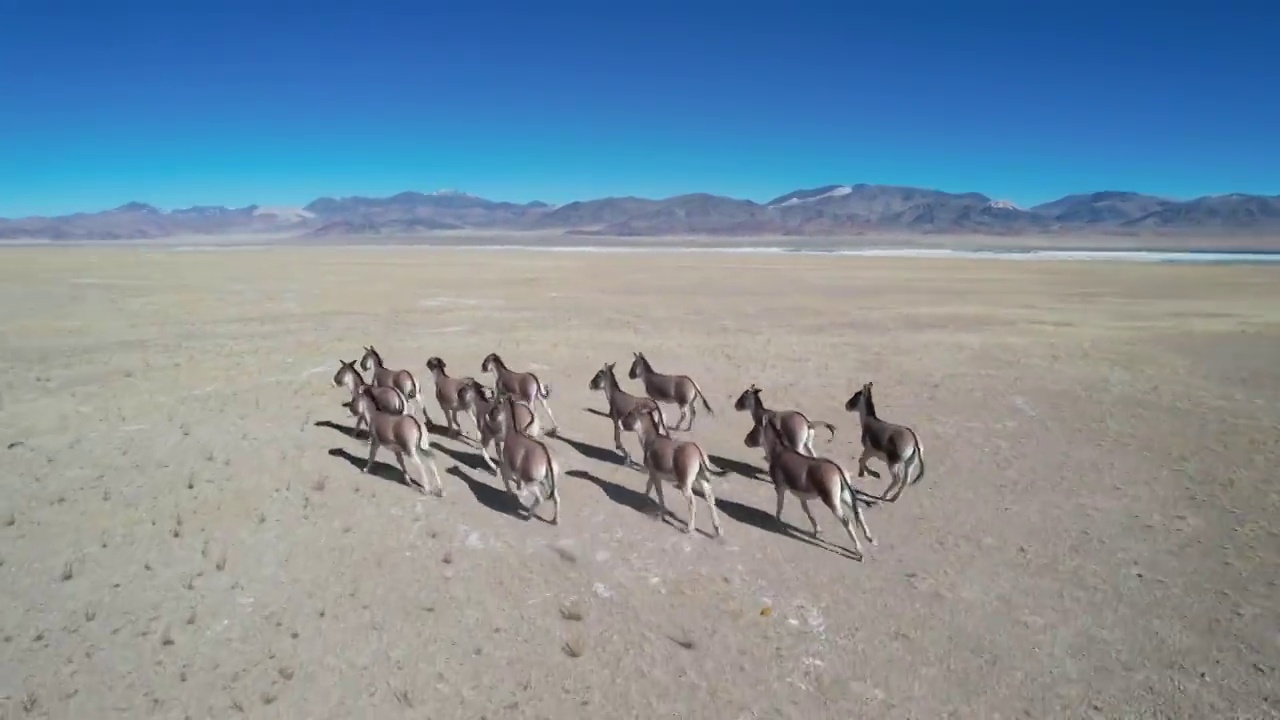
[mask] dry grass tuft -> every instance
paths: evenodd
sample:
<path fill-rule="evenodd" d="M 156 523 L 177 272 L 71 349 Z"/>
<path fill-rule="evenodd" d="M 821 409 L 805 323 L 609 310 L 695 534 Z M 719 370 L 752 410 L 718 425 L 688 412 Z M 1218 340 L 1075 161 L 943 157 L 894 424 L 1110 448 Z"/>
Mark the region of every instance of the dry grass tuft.
<path fill-rule="evenodd" d="M 69 560 L 65 563 L 60 576 L 61 581 L 64 582 L 70 581 L 74 576 L 74 561 Z"/>

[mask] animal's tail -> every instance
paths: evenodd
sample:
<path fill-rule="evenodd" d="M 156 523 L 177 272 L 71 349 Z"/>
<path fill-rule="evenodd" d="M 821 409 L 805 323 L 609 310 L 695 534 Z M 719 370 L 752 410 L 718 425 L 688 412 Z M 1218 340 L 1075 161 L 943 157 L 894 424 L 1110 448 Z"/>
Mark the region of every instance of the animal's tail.
<path fill-rule="evenodd" d="M 694 386 L 698 397 L 701 401 L 704 408 L 710 415 L 714 416 L 714 412 L 708 403 L 705 395 L 696 382 L 691 378 L 689 379 Z"/>
<path fill-rule="evenodd" d="M 701 458 L 703 466 L 708 472 L 715 476 L 720 477 L 725 475 L 729 472 L 714 465 L 700 445 L 697 445 Z"/>
<path fill-rule="evenodd" d="M 830 434 L 830 439 L 834 439 L 836 434 L 836 430 L 835 426 L 828 422 L 815 420 L 810 420 L 810 427 L 822 427 L 828 430 Z"/>
<path fill-rule="evenodd" d="M 530 373 L 534 378 L 538 386 L 538 394 L 540 397 L 545 399 L 550 397 L 551 392 L 551 384 L 544 384 L 536 374 Z"/>
<path fill-rule="evenodd" d="M 548 460 L 548 477 L 547 498 L 554 497 L 557 492 L 557 485 L 560 468 L 555 456 L 544 446 L 544 450 L 547 454 Z"/>
<path fill-rule="evenodd" d="M 398 388 L 392 387 L 392 389 L 395 393 L 400 407 L 399 414 L 409 414 L 409 402 L 405 395 Z M 370 397 L 371 401 L 372 397 Z"/>
<path fill-rule="evenodd" d="M 860 490 L 854 488 L 844 468 L 837 463 L 832 463 L 835 464 L 840 473 L 842 486 L 841 488 L 840 497 L 842 504 L 851 510 L 853 509 L 855 500 L 869 506 L 873 506 L 879 503 L 880 498 Z"/>
<path fill-rule="evenodd" d="M 919 467 L 919 472 L 914 479 L 909 481 L 912 485 L 920 481 L 925 476 L 925 464 L 923 454 L 923 448 L 919 439 L 914 430 L 909 429 L 914 440 L 915 451 L 913 455 Z"/>

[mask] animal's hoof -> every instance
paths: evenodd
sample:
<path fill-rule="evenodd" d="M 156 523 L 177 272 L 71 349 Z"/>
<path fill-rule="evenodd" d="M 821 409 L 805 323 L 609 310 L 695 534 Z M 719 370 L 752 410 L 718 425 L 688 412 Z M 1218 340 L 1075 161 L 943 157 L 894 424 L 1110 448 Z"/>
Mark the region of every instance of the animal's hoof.
<path fill-rule="evenodd" d="M 363 467 L 361 471 L 362 473 L 366 473 L 370 472 L 370 467 L 371 466 L 367 465 Z"/>
<path fill-rule="evenodd" d="M 558 517 L 551 519 L 550 524 L 554 526 L 558 526 L 560 523 Z"/>
<path fill-rule="evenodd" d="M 694 528 L 692 527 L 688 527 L 684 530 L 685 534 L 692 535 L 694 532 Z"/>
<path fill-rule="evenodd" d="M 869 536 L 867 537 L 867 541 L 872 547 L 878 546 L 878 542 L 874 539 Z"/>

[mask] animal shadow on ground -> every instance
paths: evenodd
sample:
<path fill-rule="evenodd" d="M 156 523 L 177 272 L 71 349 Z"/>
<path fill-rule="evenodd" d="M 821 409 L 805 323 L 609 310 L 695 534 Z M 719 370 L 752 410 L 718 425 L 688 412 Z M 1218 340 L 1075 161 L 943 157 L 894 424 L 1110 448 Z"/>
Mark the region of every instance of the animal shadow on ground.
<path fill-rule="evenodd" d="M 491 472 L 490 468 L 484 461 L 480 453 L 454 449 L 450 448 L 439 443 L 430 443 L 433 450 L 443 454 L 457 462 L 462 464 L 473 470 L 487 473 Z"/>
<path fill-rule="evenodd" d="M 529 520 L 529 515 L 523 512 L 523 507 L 519 500 L 503 490 L 476 479 L 455 465 L 447 469 L 446 473 L 462 480 L 479 503 L 495 512 L 525 521 Z"/>
<path fill-rule="evenodd" d="M 400 469 L 396 466 L 379 460 L 375 460 L 368 473 L 382 479 L 400 485 L 418 489 L 417 483 L 424 482 L 424 478 L 416 478 L 412 480 L 405 478 Z M 359 457 L 341 448 L 332 448 L 328 451 L 329 455 L 343 459 L 359 470 L 363 470 L 366 458 Z"/>
<path fill-rule="evenodd" d="M 661 510 L 655 499 L 643 493 L 619 484 L 605 480 L 590 472 L 581 470 L 571 470 L 566 472 L 567 476 L 588 481 L 600 488 L 610 500 L 618 504 L 631 509 L 641 514 L 656 519 L 660 516 Z M 668 513 L 660 518 L 668 524 L 683 529 L 683 525 L 679 523 Z M 710 536 L 710 534 L 703 531 L 703 535 Z"/>
<path fill-rule="evenodd" d="M 553 438 L 570 446 L 581 455 L 590 459 L 622 467 L 628 467 L 621 456 L 615 450 L 610 450 L 596 445 L 573 439 L 563 434 L 557 434 Z"/>
<path fill-rule="evenodd" d="M 805 543 L 852 559 L 853 553 L 842 546 L 812 536 L 789 524 L 780 524 L 772 513 L 717 496 L 717 507 L 726 515 L 738 522 L 769 532 L 798 540 Z M 817 507 L 813 508 L 815 512 L 827 509 L 819 502 Z M 832 532 L 831 528 L 824 528 L 824 534 Z M 843 537 L 843 528 L 839 529 Z M 828 520 L 834 520 L 834 516 Z"/>
<path fill-rule="evenodd" d="M 333 429 L 345 435 L 349 438 L 361 441 L 367 441 L 369 436 L 367 430 L 355 430 L 353 426 L 348 426 L 327 420 L 319 420 L 312 424 L 317 427 L 324 427 Z"/>
<path fill-rule="evenodd" d="M 708 458 L 718 467 L 747 478 L 771 482 L 765 470 L 757 465 L 714 454 L 708 454 Z"/>
<path fill-rule="evenodd" d="M 598 416 L 598 417 L 609 418 L 609 413 L 605 411 L 601 411 L 593 408 L 583 408 L 584 412 Z"/>

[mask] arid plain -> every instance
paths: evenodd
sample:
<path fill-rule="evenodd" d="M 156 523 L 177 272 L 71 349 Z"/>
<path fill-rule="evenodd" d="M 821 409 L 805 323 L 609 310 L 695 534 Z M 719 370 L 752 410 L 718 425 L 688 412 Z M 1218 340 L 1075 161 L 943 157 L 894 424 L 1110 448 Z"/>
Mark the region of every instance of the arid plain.
<path fill-rule="evenodd" d="M 5 485 L 0 505 L 0 706 L 8 717 L 824 718 L 1207 718 L 1280 716 L 1280 506 L 1275 460 L 1280 449 L 1280 267 L 889 259 L 729 253 L 601 253 L 330 247 L 198 252 L 140 248 L 0 249 L 0 455 Z M 428 386 L 427 357 L 443 356 L 452 376 L 476 375 L 488 351 L 544 379 L 563 438 L 546 440 L 565 469 L 561 525 L 523 519 L 469 445 L 436 436 L 444 499 L 402 487 L 389 450 L 371 475 L 358 471 L 366 453 L 330 377 L 369 342 Z M 866 380 L 874 380 L 880 415 L 914 427 L 924 444 L 928 475 L 895 503 L 866 511 L 876 545 L 859 564 L 840 551 L 849 543 L 828 511 L 815 504 L 824 540 L 813 541 L 798 501 L 788 498 L 784 528 L 774 523 L 772 486 L 748 476 L 762 457 L 741 442 L 751 423 L 731 402 L 752 381 L 772 408 L 795 408 L 838 426 L 835 441 L 818 434 L 817 451 L 856 470 L 857 420 L 842 404 Z M 725 536 L 681 533 L 687 509 L 678 492 L 666 492 L 675 521 L 656 520 L 641 473 L 619 466 L 602 397 L 586 384 L 605 361 L 617 362 L 621 380 L 635 350 L 643 350 L 658 370 L 693 375 L 717 414 L 700 413 L 692 435 L 731 474 L 715 481 Z M 879 494 L 887 480 L 853 480 Z"/>

